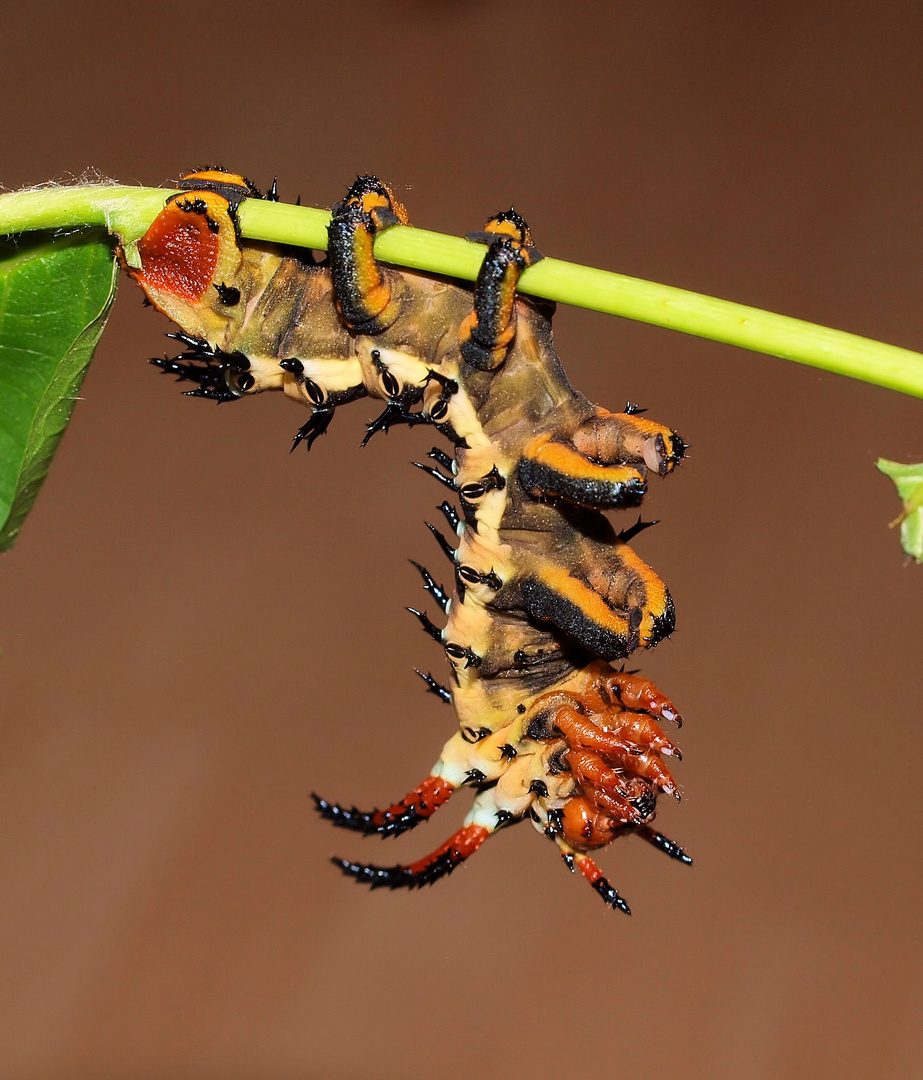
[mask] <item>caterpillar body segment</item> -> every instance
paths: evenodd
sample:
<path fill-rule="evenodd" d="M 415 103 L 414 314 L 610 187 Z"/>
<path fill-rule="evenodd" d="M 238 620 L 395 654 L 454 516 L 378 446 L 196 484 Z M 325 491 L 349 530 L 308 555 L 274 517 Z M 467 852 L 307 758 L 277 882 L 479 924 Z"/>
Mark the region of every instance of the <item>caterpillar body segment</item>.
<path fill-rule="evenodd" d="M 527 443 L 518 467 L 520 481 L 526 490 L 537 497 L 557 497 L 583 506 L 601 509 L 623 509 L 639 505 L 647 491 L 643 467 L 662 476 L 673 470 L 685 453 L 685 444 L 675 432 L 660 425 L 646 422 L 633 415 L 607 413 L 603 410 L 597 410 L 566 439 L 551 431 L 542 432 Z"/>
<path fill-rule="evenodd" d="M 450 491 L 440 508 L 454 534 L 452 541 L 427 522 L 451 566 L 452 588 L 416 561 L 426 594 L 446 623 L 435 623 L 423 606 L 409 609 L 444 653 L 449 673 L 446 685 L 419 671 L 428 691 L 453 704 L 459 723 L 425 782 L 385 810 L 364 811 L 314 797 L 319 813 L 338 827 L 384 837 L 400 835 L 427 819 L 463 785 L 475 790 L 473 806 L 460 831 L 422 860 L 390 866 L 334 860 L 346 874 L 373 887 L 417 887 L 449 874 L 499 828 L 528 818 L 614 908 L 629 909 L 586 854 L 632 832 L 680 861 L 690 861 L 683 850 L 651 828 L 659 794 L 680 795 L 668 763 L 681 754 L 660 723 L 682 723 L 678 710 L 650 681 L 614 669 L 610 662 L 655 645 L 674 630 L 674 604 L 663 582 L 626 542 L 650 523 L 614 527 L 605 514 L 641 504 L 650 474 L 665 476 L 681 462 L 687 445 L 672 429 L 648 420 L 635 405 L 615 414 L 593 405 L 571 387 L 551 344 L 551 305 L 521 297 L 515 290 L 521 272 L 540 258 L 524 221 L 512 210 L 496 215 L 473 238 L 489 244 L 476 287 L 377 264 L 373 240 L 382 229 L 410 222 L 389 188 L 373 177 L 360 177 L 333 211 L 326 261 L 239 240 L 235 214 L 241 199 L 260 195 L 246 179 L 216 169 L 188 175 L 135 249 L 123 253 L 123 261 L 153 303 L 178 323 L 182 353 L 153 363 L 194 387 L 191 394 L 226 401 L 278 390 L 310 412 L 293 441 L 311 448 L 340 406 L 366 396 L 380 402 L 383 410 L 367 425 L 363 445 L 395 424 L 430 424 L 449 444 L 417 464 Z"/>
<path fill-rule="evenodd" d="M 543 433 L 526 445 L 519 467 L 519 478 L 526 490 L 540 497 L 553 497 L 567 499 L 580 505 L 606 509 L 621 509 L 639 505 L 646 492 L 646 483 L 639 470 L 629 465 L 605 465 L 589 460 L 568 444 L 553 441 L 550 433 Z"/>

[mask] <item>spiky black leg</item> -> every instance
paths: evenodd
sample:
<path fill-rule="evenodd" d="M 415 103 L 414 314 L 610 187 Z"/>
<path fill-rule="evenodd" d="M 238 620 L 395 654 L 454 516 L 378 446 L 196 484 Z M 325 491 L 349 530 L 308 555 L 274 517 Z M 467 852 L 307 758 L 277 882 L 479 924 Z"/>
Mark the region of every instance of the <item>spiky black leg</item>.
<path fill-rule="evenodd" d="M 223 402 L 238 399 L 240 395 L 231 388 L 228 377 L 229 373 L 237 374 L 237 383 L 241 391 L 246 391 L 253 383 L 252 377 L 245 375 L 250 365 L 248 358 L 239 352 L 229 353 L 209 345 L 207 341 L 197 338 L 182 331 L 177 331 L 165 335 L 188 347 L 185 351 L 172 358 L 151 358 L 150 363 L 159 368 L 162 373 L 175 375 L 178 381 L 189 381 L 197 383 L 197 389 L 185 392 L 189 396 L 195 396 Z"/>
<path fill-rule="evenodd" d="M 477 850 L 490 834 L 484 826 L 468 825 L 463 827 L 433 853 L 409 865 L 398 865 L 386 867 L 369 864 L 359 864 L 335 857 L 331 859 L 345 874 L 374 889 L 381 888 L 418 888 L 431 884 L 450 873 Z"/>
<path fill-rule="evenodd" d="M 233 393 L 227 385 L 226 376 L 226 366 L 221 363 L 214 363 L 207 360 L 201 363 L 184 363 L 187 353 L 174 358 L 151 358 L 149 362 L 160 369 L 162 373 L 175 375 L 178 381 L 190 381 L 197 384 L 196 389 L 183 392 L 188 396 L 194 396 L 222 402 L 237 400 L 239 396 Z"/>
<path fill-rule="evenodd" d="M 454 491 L 456 487 L 454 478 L 447 477 L 437 469 L 419 462 L 414 461 L 412 464 L 437 480 L 447 487 Z"/>
<path fill-rule="evenodd" d="M 447 471 L 451 473 L 453 466 L 453 460 L 445 451 L 437 447 L 433 447 L 426 456 L 435 461 Z"/>
<path fill-rule="evenodd" d="M 186 333 L 181 330 L 170 332 L 164 335 L 185 345 L 188 349 L 207 355 L 213 355 L 212 351 L 205 340 Z"/>
<path fill-rule="evenodd" d="M 622 543 L 628 543 L 636 536 L 643 531 L 659 523 L 657 520 L 643 521 L 639 515 L 637 522 L 633 525 L 621 531 L 617 534 L 617 540 Z"/>

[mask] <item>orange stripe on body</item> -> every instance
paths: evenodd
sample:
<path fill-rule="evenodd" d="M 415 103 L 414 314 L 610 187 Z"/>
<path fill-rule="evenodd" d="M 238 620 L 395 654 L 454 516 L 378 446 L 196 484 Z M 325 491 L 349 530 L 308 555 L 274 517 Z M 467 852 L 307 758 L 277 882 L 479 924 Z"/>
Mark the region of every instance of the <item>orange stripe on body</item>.
<path fill-rule="evenodd" d="M 227 173 L 219 170 L 202 170 L 183 175 L 181 179 L 184 183 L 197 180 L 207 182 L 238 186 L 250 195 L 250 186 L 245 178 L 238 174 Z"/>
<path fill-rule="evenodd" d="M 539 581 L 579 609 L 585 617 L 619 635 L 628 636 L 628 623 L 625 618 L 616 614 L 596 591 L 560 567 L 551 562 L 542 560 L 536 565 L 536 576 Z"/>
<path fill-rule="evenodd" d="M 643 477 L 637 469 L 627 466 L 604 466 L 591 461 L 578 451 L 562 443 L 551 441 L 550 434 L 543 434 L 530 442 L 524 449 L 523 456 L 541 465 L 565 476 L 581 480 L 600 482 L 614 485 L 627 483 L 633 480 L 643 481 Z"/>

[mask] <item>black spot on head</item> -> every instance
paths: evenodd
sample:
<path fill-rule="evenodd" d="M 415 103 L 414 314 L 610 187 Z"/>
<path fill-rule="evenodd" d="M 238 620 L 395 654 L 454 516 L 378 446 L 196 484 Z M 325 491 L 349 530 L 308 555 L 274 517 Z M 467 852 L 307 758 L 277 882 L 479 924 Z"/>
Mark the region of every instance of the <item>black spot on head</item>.
<path fill-rule="evenodd" d="M 235 306 L 240 302 L 241 296 L 240 290 L 236 287 L 222 283 L 213 285 L 218 293 L 220 302 L 226 306 Z"/>

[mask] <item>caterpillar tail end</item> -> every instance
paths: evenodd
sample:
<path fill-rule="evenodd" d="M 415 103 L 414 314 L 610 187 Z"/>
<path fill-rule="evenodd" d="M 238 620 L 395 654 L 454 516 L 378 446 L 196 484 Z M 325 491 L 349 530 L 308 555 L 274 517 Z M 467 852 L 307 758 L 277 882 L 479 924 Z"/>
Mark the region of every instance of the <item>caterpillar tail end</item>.
<path fill-rule="evenodd" d="M 681 721 L 680 713 L 649 679 L 610 669 L 597 669 L 582 687 L 547 693 L 535 701 L 524 720 L 529 736 L 548 743 L 548 760 L 569 776 L 570 786 L 562 789 L 550 774 L 532 787 L 537 797 L 530 814 L 537 828 L 556 843 L 569 869 L 580 872 L 609 907 L 630 914 L 629 906 L 588 853 L 605 847 L 618 837 L 635 834 L 674 860 L 689 865 L 693 861 L 683 848 L 651 826 L 661 792 L 679 798 L 679 788 L 663 759 L 680 758 L 679 749 L 660 727 L 658 720 Z"/>

